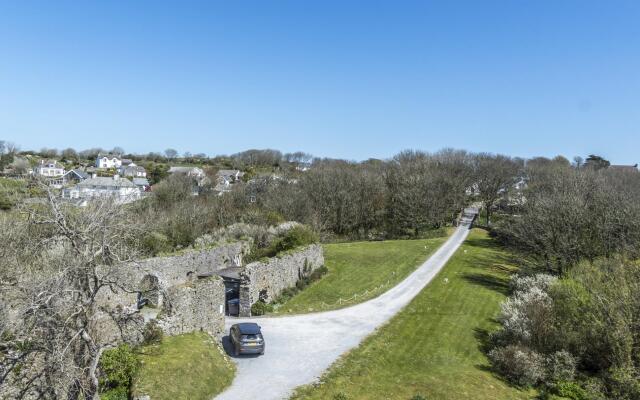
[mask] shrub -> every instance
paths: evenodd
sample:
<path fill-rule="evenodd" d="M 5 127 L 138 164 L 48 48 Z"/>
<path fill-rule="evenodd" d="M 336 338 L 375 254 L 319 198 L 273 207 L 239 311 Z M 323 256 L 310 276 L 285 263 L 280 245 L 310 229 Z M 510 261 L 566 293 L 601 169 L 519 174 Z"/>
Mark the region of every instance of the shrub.
<path fill-rule="evenodd" d="M 575 382 L 564 381 L 556 383 L 553 389 L 555 394 L 564 398 L 574 400 L 591 400 L 587 392 Z"/>
<path fill-rule="evenodd" d="M 296 226 L 286 232 L 283 237 L 275 242 L 275 248 L 277 253 L 293 249 L 297 247 L 303 246 L 315 243 L 319 240 L 317 235 L 310 229 L 304 226 Z"/>
<path fill-rule="evenodd" d="M 413 396 L 410 400 L 426 400 L 426 397 L 425 397 L 420 394 L 417 394 Z"/>
<path fill-rule="evenodd" d="M 546 362 L 546 367 L 548 379 L 553 382 L 570 381 L 574 379 L 576 366 L 576 359 L 571 354 L 566 351 L 559 351 L 547 357 Z"/>
<path fill-rule="evenodd" d="M 623 400 L 635 400 L 640 399 L 640 377 L 633 367 L 621 367 L 619 368 L 611 368 L 608 372 L 606 377 L 607 385 L 609 389 L 609 393 L 611 398 Z"/>
<path fill-rule="evenodd" d="M 488 354 L 495 368 L 510 381 L 521 386 L 529 386 L 534 385 L 543 380 L 545 376 L 544 359 L 540 354 L 525 347 L 516 345 L 510 345 L 503 347 L 494 349 Z"/>
<path fill-rule="evenodd" d="M 10 210 L 14 205 L 14 204 L 7 196 L 2 193 L 0 193 L 0 210 Z"/>
<path fill-rule="evenodd" d="M 110 389 L 100 394 L 100 400 L 129 400 L 129 392 L 128 388 L 122 387 L 118 387 L 116 388 Z"/>
<path fill-rule="evenodd" d="M 160 232 L 153 231 L 146 234 L 143 238 L 143 245 L 147 252 L 151 255 L 157 255 L 164 252 L 169 252 L 173 250 L 172 246 L 168 237 Z"/>
<path fill-rule="evenodd" d="M 544 341 L 550 336 L 548 331 L 552 326 L 552 315 L 553 301 L 546 291 L 547 283 L 546 278 L 538 279 L 534 278 L 517 280 L 515 285 L 518 289 L 501 306 L 501 312 L 499 319 L 503 327 L 500 334 L 509 339 L 509 341 L 528 345 L 532 344 L 538 347 L 542 347 Z"/>
<path fill-rule="evenodd" d="M 144 344 L 158 344 L 162 341 L 164 334 L 163 330 L 158 324 L 156 320 L 150 320 L 145 326 L 143 332 L 143 340 Z"/>
<path fill-rule="evenodd" d="M 260 300 L 255 303 L 251 306 L 251 315 L 256 316 L 260 316 L 273 311 L 273 306 Z"/>
<path fill-rule="evenodd" d="M 557 278 L 551 275 L 545 274 L 538 274 L 534 275 L 514 275 L 510 282 L 510 287 L 513 292 L 525 292 L 530 290 L 533 288 L 539 288 L 544 291 L 547 291 L 551 286 L 551 285 L 557 281 Z"/>
<path fill-rule="evenodd" d="M 128 393 L 131 384 L 139 369 L 139 361 L 137 356 L 129 345 L 123 344 L 116 348 L 105 351 L 101 356 L 99 365 L 101 373 L 100 386 L 103 391 L 113 391 L 116 389 L 123 390 Z M 112 398 L 117 400 L 117 397 Z"/>
<path fill-rule="evenodd" d="M 343 392 L 339 392 L 333 396 L 333 400 L 348 400 L 348 396 Z"/>

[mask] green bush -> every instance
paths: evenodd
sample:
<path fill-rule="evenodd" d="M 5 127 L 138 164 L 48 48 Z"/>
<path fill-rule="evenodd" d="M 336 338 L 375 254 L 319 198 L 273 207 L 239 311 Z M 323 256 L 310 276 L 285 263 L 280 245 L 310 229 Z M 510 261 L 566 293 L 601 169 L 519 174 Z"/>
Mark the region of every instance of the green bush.
<path fill-rule="evenodd" d="M 318 242 L 319 238 L 312 230 L 304 226 L 296 226 L 285 233 L 281 239 L 275 242 L 276 253 L 278 253 Z"/>
<path fill-rule="evenodd" d="M 273 311 L 273 306 L 260 300 L 255 303 L 251 306 L 251 315 L 254 316 L 260 316 Z"/>
<path fill-rule="evenodd" d="M 155 255 L 172 251 L 172 246 L 168 237 L 160 232 L 153 231 L 146 234 L 143 238 L 143 245 L 147 252 L 151 255 Z"/>
<path fill-rule="evenodd" d="M 10 210 L 14 205 L 14 203 L 5 195 L 1 193 L 0 194 L 0 210 Z"/>
<path fill-rule="evenodd" d="M 111 391 L 116 392 L 124 390 L 128 394 L 131 384 L 139 369 L 139 361 L 137 356 L 129 345 L 123 344 L 116 348 L 105 351 L 101 356 L 99 365 L 101 373 L 100 383 L 101 391 L 104 393 Z M 113 397 L 113 399 L 118 399 L 118 397 Z"/>
<path fill-rule="evenodd" d="M 143 339 L 145 345 L 154 344 L 158 344 L 162 341 L 164 334 L 162 328 L 158 324 L 156 320 L 151 320 L 145 325 L 143 333 Z"/>
<path fill-rule="evenodd" d="M 561 397 L 573 400 L 590 400 L 590 398 L 585 390 L 576 383 L 567 381 L 563 381 L 557 383 L 554 387 L 554 393 Z"/>
<path fill-rule="evenodd" d="M 100 394 L 100 400 L 129 400 L 129 392 L 128 388 L 122 387 L 118 387 L 113 389 L 110 389 Z"/>
<path fill-rule="evenodd" d="M 345 393 L 341 392 L 339 393 L 338 393 L 333 396 L 333 400 L 347 400 L 349 399 L 347 395 Z"/>
<path fill-rule="evenodd" d="M 412 400 L 426 400 L 426 398 L 420 394 L 418 394 L 414 395 L 411 399 Z"/>

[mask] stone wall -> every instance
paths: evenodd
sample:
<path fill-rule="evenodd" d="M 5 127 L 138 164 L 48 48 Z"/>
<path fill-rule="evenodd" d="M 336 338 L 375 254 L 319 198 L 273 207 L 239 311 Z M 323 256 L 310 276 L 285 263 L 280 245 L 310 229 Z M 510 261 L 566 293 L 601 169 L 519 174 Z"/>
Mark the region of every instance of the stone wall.
<path fill-rule="evenodd" d="M 324 265 L 323 249 L 321 245 L 314 244 L 292 253 L 270 259 L 265 262 L 255 262 L 247 265 L 240 274 L 241 279 L 240 288 L 240 316 L 251 316 L 251 305 L 260 300 L 271 302 L 285 289 L 295 286 L 298 280 L 309 275 L 316 269 Z"/>
<path fill-rule="evenodd" d="M 224 311 L 225 293 L 223 281 L 215 277 L 198 280 L 197 275 L 215 272 L 219 270 L 241 264 L 243 255 L 249 251 L 249 244 L 245 242 L 234 242 L 206 250 L 190 251 L 174 256 L 150 258 L 123 266 L 114 271 L 102 271 L 117 276 L 117 281 L 123 283 L 121 287 L 105 288 L 98 293 L 97 300 L 99 310 L 93 322 L 100 334 L 100 342 L 104 344 L 118 343 L 124 341 L 135 343 L 141 339 L 140 333 L 149 317 L 141 315 L 138 309 L 138 301 L 141 296 L 147 298 L 160 315 L 160 319 L 166 319 L 159 324 L 168 335 L 190 332 L 194 330 L 203 330 L 215 335 L 221 334 L 224 326 Z"/>
<path fill-rule="evenodd" d="M 212 276 L 169 288 L 163 314 L 157 321 L 167 335 L 174 335 L 196 331 L 204 331 L 215 337 L 221 337 L 224 330 L 224 317 L 225 290 L 222 279 L 216 276 Z"/>

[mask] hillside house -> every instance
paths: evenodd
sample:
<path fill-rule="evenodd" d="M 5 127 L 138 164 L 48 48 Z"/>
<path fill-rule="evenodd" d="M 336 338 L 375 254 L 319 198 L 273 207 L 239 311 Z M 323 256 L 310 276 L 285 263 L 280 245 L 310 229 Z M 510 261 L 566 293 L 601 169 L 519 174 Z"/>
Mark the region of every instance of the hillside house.
<path fill-rule="evenodd" d="M 122 166 L 122 160 L 116 156 L 108 155 L 100 155 L 96 158 L 96 162 L 95 166 L 98 168 L 103 169 L 118 168 Z"/>
<path fill-rule="evenodd" d="M 242 177 L 244 176 L 244 173 L 238 170 L 219 170 L 217 173 L 217 181 L 214 190 L 222 193 L 231 190 L 231 186 L 235 183 L 240 182 Z"/>
<path fill-rule="evenodd" d="M 146 192 L 150 191 L 151 186 L 147 178 L 136 178 L 134 177 L 132 183 L 142 192 Z"/>
<path fill-rule="evenodd" d="M 77 169 L 72 169 L 64 174 L 62 177 L 62 184 L 65 185 L 77 183 L 81 182 L 87 179 L 89 179 L 90 175 L 84 171 Z"/>
<path fill-rule="evenodd" d="M 63 197 L 69 199 L 85 199 L 85 200 L 97 198 L 111 198 L 118 203 L 128 203 L 140 199 L 141 195 L 141 191 L 134 183 L 127 179 L 123 178 L 116 174 L 113 178 L 107 177 L 94 177 L 83 181 L 71 188 L 63 190 Z"/>
<path fill-rule="evenodd" d="M 39 164 L 34 168 L 34 175 L 42 177 L 62 177 L 65 173 L 65 168 L 55 160 L 41 160 Z"/>
<path fill-rule="evenodd" d="M 120 175 L 125 177 L 140 178 L 146 178 L 147 173 L 144 167 L 130 164 L 127 166 L 122 166 L 117 169 Z"/>

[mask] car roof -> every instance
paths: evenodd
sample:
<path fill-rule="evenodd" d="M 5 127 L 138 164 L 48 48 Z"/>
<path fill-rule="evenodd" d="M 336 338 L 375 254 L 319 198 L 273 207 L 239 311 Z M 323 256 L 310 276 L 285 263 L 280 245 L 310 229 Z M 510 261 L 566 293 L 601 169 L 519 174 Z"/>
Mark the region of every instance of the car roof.
<path fill-rule="evenodd" d="M 254 323 L 240 323 L 238 324 L 237 325 L 239 330 L 241 334 L 256 334 L 260 333 L 260 327 L 258 324 Z"/>

